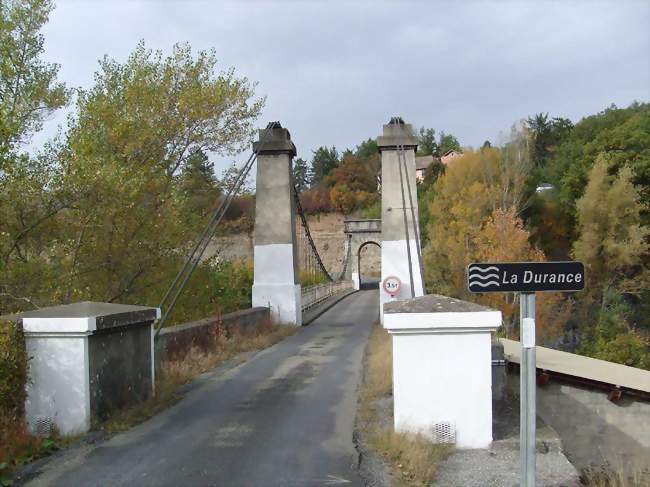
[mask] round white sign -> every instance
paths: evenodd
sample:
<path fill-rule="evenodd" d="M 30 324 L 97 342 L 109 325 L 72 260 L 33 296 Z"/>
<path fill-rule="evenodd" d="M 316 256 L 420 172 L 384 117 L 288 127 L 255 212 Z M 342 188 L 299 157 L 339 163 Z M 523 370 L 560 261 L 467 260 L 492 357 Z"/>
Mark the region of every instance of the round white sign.
<path fill-rule="evenodd" d="M 398 294 L 400 290 L 402 285 L 401 281 L 398 277 L 394 276 L 389 276 L 384 279 L 382 284 L 383 290 L 393 297 Z"/>

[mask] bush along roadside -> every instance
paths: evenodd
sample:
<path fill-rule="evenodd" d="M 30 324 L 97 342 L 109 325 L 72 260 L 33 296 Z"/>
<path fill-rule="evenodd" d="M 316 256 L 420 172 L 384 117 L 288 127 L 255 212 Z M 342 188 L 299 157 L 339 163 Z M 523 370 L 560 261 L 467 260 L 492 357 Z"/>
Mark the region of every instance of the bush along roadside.
<path fill-rule="evenodd" d="M 452 453 L 454 446 L 446 444 L 434 444 L 425 435 L 394 432 L 392 410 L 392 343 L 389 335 L 377 322 L 372 330 L 366 351 L 364 381 L 360 390 L 357 425 L 361 442 L 382 457 L 390 472 L 393 486 L 430 485 L 434 484 L 439 464 Z"/>
<path fill-rule="evenodd" d="M 0 486 L 4 487 L 12 485 L 11 474 L 14 469 L 19 466 L 46 455 L 59 448 L 60 440 L 56 434 L 47 438 L 37 438 L 29 433 L 25 420 L 24 407 L 26 395 L 26 385 L 28 377 L 28 360 L 22 327 L 19 323 L 0 321 Z"/>

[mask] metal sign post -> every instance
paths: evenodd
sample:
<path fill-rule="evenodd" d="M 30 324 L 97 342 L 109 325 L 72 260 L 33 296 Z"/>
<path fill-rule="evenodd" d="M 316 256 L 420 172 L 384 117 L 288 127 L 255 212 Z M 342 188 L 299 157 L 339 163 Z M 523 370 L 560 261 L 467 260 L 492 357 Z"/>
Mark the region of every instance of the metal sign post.
<path fill-rule="evenodd" d="M 520 372 L 520 461 L 522 486 L 529 487 L 535 487 L 536 455 L 536 362 L 535 339 L 535 293 L 520 293 L 520 319 L 521 349 Z"/>
<path fill-rule="evenodd" d="M 515 263 L 472 263 L 467 268 L 467 282 L 468 290 L 474 293 L 497 292 L 518 292 L 520 300 L 520 333 L 521 349 L 520 372 L 520 446 L 521 486 L 528 487 L 535 487 L 536 453 L 536 362 L 535 339 L 535 291 L 578 291 L 584 289 L 584 265 L 579 262 L 519 262 Z"/>

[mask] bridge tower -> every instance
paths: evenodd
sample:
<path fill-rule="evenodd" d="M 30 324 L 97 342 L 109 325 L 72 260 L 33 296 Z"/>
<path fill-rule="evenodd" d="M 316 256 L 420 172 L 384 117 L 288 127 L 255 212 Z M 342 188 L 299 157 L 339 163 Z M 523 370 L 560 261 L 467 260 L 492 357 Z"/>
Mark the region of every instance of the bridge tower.
<path fill-rule="evenodd" d="M 252 306 L 270 307 L 272 319 L 277 323 L 297 325 L 302 325 L 301 290 L 298 273 L 295 219 L 295 203 L 292 191 L 292 160 L 296 153 L 296 149 L 291 139 L 289 131 L 276 122 L 272 127 L 259 131 L 259 140 L 253 143 L 253 150 L 257 152 L 256 201 L 254 239 L 254 281 L 252 291 Z"/>
<path fill-rule="evenodd" d="M 420 258 L 420 249 L 418 219 L 418 208 L 415 169 L 415 154 L 417 147 L 417 140 L 413 134 L 411 124 L 405 124 L 400 118 L 395 118 L 383 127 L 383 134 L 377 138 L 378 147 L 381 154 L 382 172 L 382 214 L 381 273 L 382 281 L 389 276 L 396 276 L 402 281 L 400 293 L 393 299 L 405 299 L 424 295 L 424 286 Z M 383 304 L 391 300 L 391 296 L 380 288 L 380 307 L 383 319 Z"/>

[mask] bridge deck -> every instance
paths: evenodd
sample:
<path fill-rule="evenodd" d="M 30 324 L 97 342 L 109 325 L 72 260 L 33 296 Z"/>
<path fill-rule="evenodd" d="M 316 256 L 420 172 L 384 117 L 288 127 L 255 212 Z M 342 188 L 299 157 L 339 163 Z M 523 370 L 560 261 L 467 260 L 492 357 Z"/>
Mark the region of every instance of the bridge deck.
<path fill-rule="evenodd" d="M 536 346 L 537 368 L 544 370 L 578 378 L 624 388 L 645 393 L 650 393 L 650 372 L 640 369 L 548 348 Z M 520 364 L 520 342 L 507 339 L 499 339 L 504 347 L 504 354 L 509 361 Z"/>
<path fill-rule="evenodd" d="M 86 445 L 51 460 L 28 485 L 194 486 L 199 485 L 240 486 L 316 486 L 342 484 L 350 486 L 363 484 L 357 470 L 358 458 L 352 439 L 363 352 L 372 324 L 378 317 L 378 291 L 365 291 L 348 296 L 312 323 L 284 341 L 255 355 L 247 362 L 226 370 L 220 369 L 194 382 L 184 398 L 174 406 L 143 423 L 98 445 Z"/>

